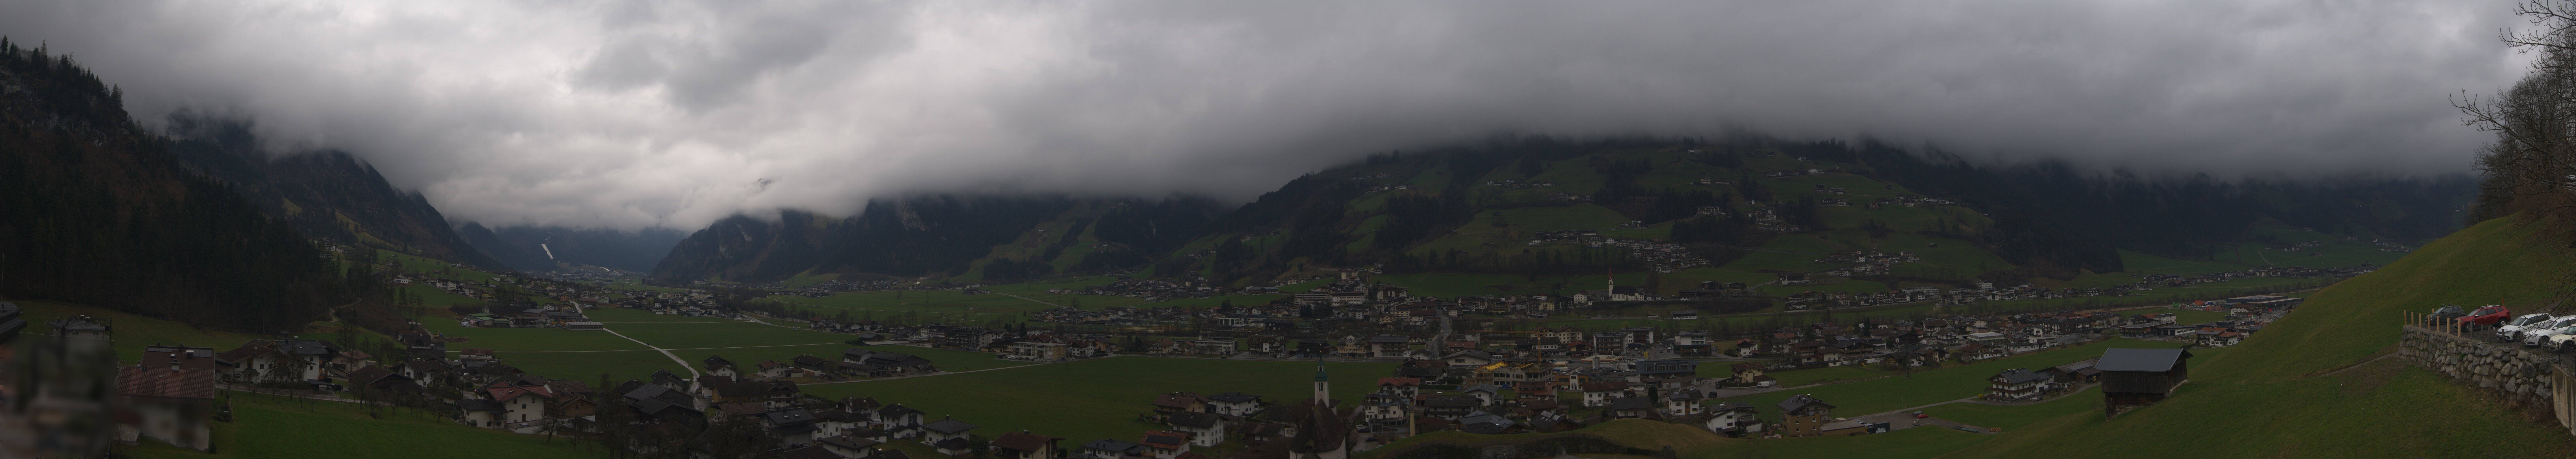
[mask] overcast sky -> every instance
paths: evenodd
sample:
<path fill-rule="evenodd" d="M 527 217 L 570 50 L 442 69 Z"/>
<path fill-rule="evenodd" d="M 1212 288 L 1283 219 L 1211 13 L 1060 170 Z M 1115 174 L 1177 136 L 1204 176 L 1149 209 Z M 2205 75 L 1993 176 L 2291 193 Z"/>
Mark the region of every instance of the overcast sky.
<path fill-rule="evenodd" d="M 1006 190 L 1152 195 L 1191 191 L 1244 200 L 1303 173 L 1372 153 L 1507 133 L 1707 135 L 1740 128 L 1789 137 L 1874 137 L 2007 161 L 2054 157 L 2146 171 L 2254 171 L 2305 174 L 2464 172 L 2485 136 L 2462 125 L 2447 96 L 2491 93 L 2520 75 L 2524 59 L 2494 40 L 2500 29 L 2521 25 L 2506 1 L 2040 1 L 1222 2 L 489 1 L 270 1 L 0 0 L 0 34 L 73 54 L 125 89 L 130 111 L 149 121 L 183 106 L 251 114 L 277 139 L 354 151 L 455 218 L 502 224 L 694 228 L 737 211 L 791 207 L 845 214 L 866 198 L 913 191 Z"/>

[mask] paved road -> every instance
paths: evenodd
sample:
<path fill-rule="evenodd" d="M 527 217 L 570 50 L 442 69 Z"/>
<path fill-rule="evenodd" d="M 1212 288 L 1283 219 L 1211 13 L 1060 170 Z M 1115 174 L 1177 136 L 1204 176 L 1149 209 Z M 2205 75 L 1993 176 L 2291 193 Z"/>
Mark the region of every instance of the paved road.
<path fill-rule="evenodd" d="M 665 355 L 684 369 L 691 373 L 690 379 L 694 380 L 700 376 L 698 371 L 690 364 L 669 351 L 665 349 L 659 348 L 627 336 L 620 334 L 613 330 L 603 328 L 602 331 L 607 331 L 615 335 L 648 347 Z"/>

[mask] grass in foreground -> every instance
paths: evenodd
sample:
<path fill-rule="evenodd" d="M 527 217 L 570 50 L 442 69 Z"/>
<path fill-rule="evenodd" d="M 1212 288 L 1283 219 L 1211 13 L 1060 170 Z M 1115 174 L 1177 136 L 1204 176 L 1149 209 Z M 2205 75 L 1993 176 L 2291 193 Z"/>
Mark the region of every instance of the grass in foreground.
<path fill-rule="evenodd" d="M 834 399 L 846 396 L 874 397 L 885 403 L 901 403 L 924 411 L 934 418 L 951 415 L 983 427 L 976 432 L 986 435 L 1025 430 L 1040 434 L 1067 438 L 1070 445 L 1105 438 L 1133 441 L 1146 431 L 1165 427 L 1135 420 L 1157 393 L 1190 390 L 1210 395 L 1236 391 L 1263 396 L 1274 403 L 1306 400 L 1314 368 L 1313 361 L 1250 361 L 1126 356 L 963 374 L 805 386 L 804 393 Z M 1391 363 L 1331 363 L 1326 367 L 1334 378 L 1333 397 L 1355 404 L 1361 395 L 1375 390 L 1374 380 L 1394 370 Z"/>
<path fill-rule="evenodd" d="M 2534 422 L 2478 391 L 2391 358 L 2333 372 L 2385 353 L 2396 343 L 2401 313 L 2446 304 L 2531 304 L 2552 295 L 2576 250 L 2510 217 L 2486 221 L 2439 240 L 2380 270 L 2318 291 L 2298 310 L 2225 353 L 2194 362 L 2193 381 L 2167 402 L 2105 421 L 2096 410 L 2053 419 L 1951 455 L 1961 457 L 2160 457 L 2217 455 L 2307 457 L 2566 457 L 2576 453 L 2576 443 L 2553 423 Z"/>
<path fill-rule="evenodd" d="M 415 458 L 496 458 L 595 457 L 601 454 L 591 443 L 565 438 L 549 438 L 466 426 L 410 408 L 378 418 L 370 418 L 358 404 L 301 400 L 227 392 L 237 418 L 231 423 L 214 422 L 215 452 L 208 453 L 160 445 L 118 449 L 131 457 L 230 457 L 255 458 L 328 457 Z"/>
<path fill-rule="evenodd" d="M 1836 416 L 1853 417 L 1968 398 L 1984 393 L 1988 384 L 1986 379 L 2003 370 L 2013 368 L 2043 368 L 2100 356 L 2103 350 L 2114 347 L 2139 348 L 2170 348 L 2180 346 L 2176 343 L 2120 339 L 1961 365 L 1955 363 L 1941 369 L 1917 371 L 1906 375 L 1794 390 L 1786 390 L 1724 399 L 1729 402 L 1744 402 L 1766 407 L 1797 394 L 1808 394 L 1838 407 L 1834 412 Z M 1777 411 L 1765 411 L 1766 418 L 1778 416 Z"/>

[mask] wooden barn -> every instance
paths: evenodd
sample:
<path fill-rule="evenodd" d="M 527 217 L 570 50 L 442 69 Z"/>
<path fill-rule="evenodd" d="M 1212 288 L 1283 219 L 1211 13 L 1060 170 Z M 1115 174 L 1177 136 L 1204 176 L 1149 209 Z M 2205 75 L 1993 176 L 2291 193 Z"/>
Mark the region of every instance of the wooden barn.
<path fill-rule="evenodd" d="M 2188 379 L 2186 360 L 2193 355 L 2183 349 L 2147 349 L 2113 348 L 2106 350 L 2093 367 L 2098 370 L 2102 390 L 2106 398 L 2106 418 L 2118 414 L 2121 408 L 2151 405 L 2163 400 Z"/>

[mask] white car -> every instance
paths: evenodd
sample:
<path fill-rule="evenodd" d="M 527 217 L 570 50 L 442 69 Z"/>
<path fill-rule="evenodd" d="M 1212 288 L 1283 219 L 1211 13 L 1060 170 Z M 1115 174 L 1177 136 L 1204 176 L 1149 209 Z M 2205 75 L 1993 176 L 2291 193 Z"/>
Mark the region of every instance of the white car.
<path fill-rule="evenodd" d="M 2576 316 L 2571 316 L 2538 323 L 2536 326 L 2527 326 L 2523 335 L 2522 342 L 2524 346 L 2536 347 L 2545 344 L 2548 337 L 2566 331 L 2567 327 L 2576 326 Z"/>
<path fill-rule="evenodd" d="M 2532 329 L 2534 325 L 2553 320 L 2557 318 L 2551 314 L 2541 313 L 2534 313 L 2521 316 L 2499 324 L 2497 334 L 2500 341 L 2514 341 L 2522 338 L 2521 333 L 2528 329 Z"/>
<path fill-rule="evenodd" d="M 2576 324 L 2552 331 L 2548 337 L 2544 339 L 2546 348 L 2553 352 L 2564 352 L 2568 350 L 2571 341 L 2576 341 Z"/>

